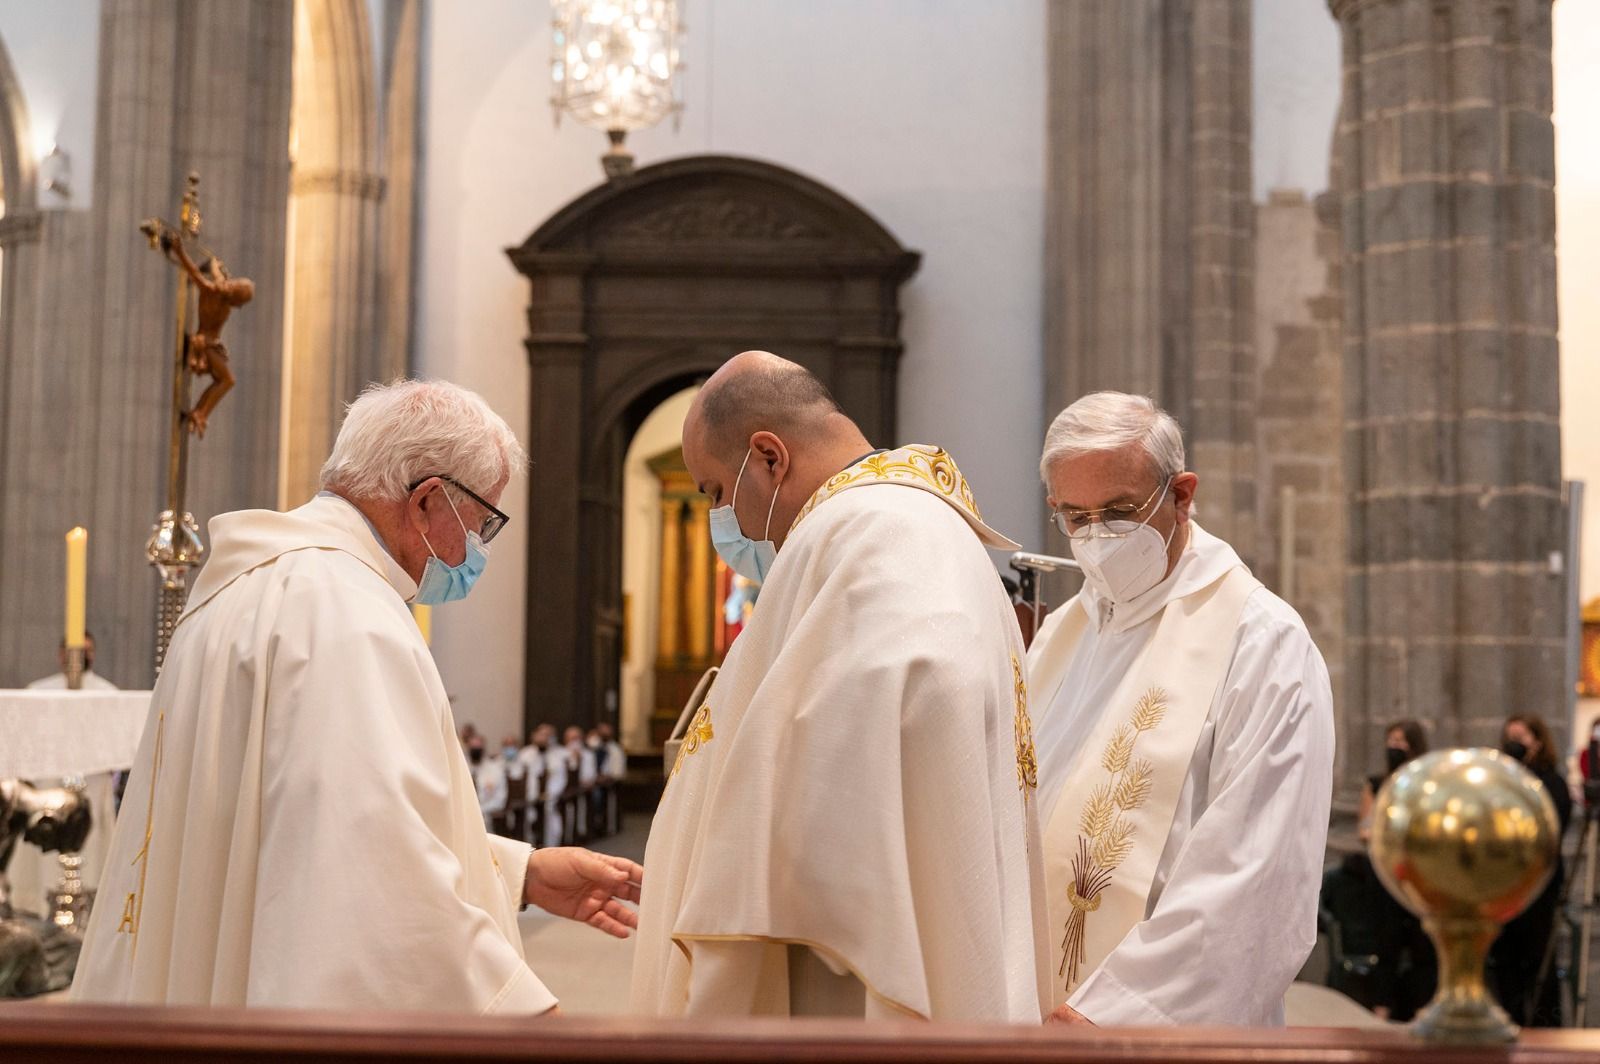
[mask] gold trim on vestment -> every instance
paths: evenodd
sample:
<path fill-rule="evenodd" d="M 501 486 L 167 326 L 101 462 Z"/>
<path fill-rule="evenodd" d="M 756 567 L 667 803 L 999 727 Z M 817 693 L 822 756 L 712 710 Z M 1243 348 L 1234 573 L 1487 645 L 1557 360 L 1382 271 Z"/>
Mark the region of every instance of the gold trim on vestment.
<path fill-rule="evenodd" d="M 1154 765 L 1146 759 L 1133 759 L 1138 736 L 1157 727 L 1165 717 L 1168 704 L 1166 692 L 1153 686 L 1139 698 L 1128 721 L 1115 729 L 1099 761 L 1109 778 L 1091 791 L 1080 815 L 1079 849 L 1072 862 L 1073 877 L 1068 886 L 1068 900 L 1072 909 L 1064 929 L 1063 960 L 1057 976 L 1065 976 L 1065 991 L 1070 993 L 1079 980 L 1086 955 L 1086 923 L 1088 914 L 1098 909 L 1118 867 L 1132 851 L 1136 835 L 1135 824 L 1123 816 L 1143 806 L 1153 788 Z"/>
<path fill-rule="evenodd" d="M 773 945 L 798 946 L 814 950 L 837 966 L 846 970 L 862 984 L 868 994 L 892 1009 L 909 1017 L 926 1021 L 931 1017 L 880 992 L 848 960 L 830 947 L 807 939 L 744 934 L 672 934 L 672 941 L 683 951 L 687 963 L 692 966 L 692 954 L 685 943 L 698 941 L 711 942 L 750 942 Z"/>
<path fill-rule="evenodd" d="M 711 708 L 708 702 L 701 706 L 690 723 L 669 776 L 669 782 L 677 773 L 686 758 L 697 752 L 703 745 L 710 742 L 714 737 L 711 719 Z"/>
<path fill-rule="evenodd" d="M 143 844 L 130 864 L 140 864 L 139 885 L 135 897 L 131 894 L 125 902 L 123 918 L 117 929 L 117 933 L 129 933 L 132 937 L 134 954 L 136 955 L 139 926 L 142 920 L 142 908 L 144 900 L 149 848 L 153 834 L 153 810 L 162 757 L 164 738 L 164 711 L 158 715 L 157 734 L 152 759 L 152 770 L 147 809 L 147 820 Z"/>
<path fill-rule="evenodd" d="M 1014 698 L 1015 702 L 1014 733 L 1019 789 L 1034 791 L 1037 787 L 1037 758 L 1028 706 L 1027 685 L 1019 659 L 1013 654 L 1011 658 L 1014 682 Z"/>
<path fill-rule="evenodd" d="M 940 448 L 923 445 L 910 445 L 896 450 L 873 454 L 836 474 L 815 491 L 796 516 L 790 527 L 791 534 L 801 521 L 816 507 L 844 490 L 866 482 L 903 482 L 919 484 L 959 506 L 979 522 L 983 520 L 969 485 L 947 452 Z"/>

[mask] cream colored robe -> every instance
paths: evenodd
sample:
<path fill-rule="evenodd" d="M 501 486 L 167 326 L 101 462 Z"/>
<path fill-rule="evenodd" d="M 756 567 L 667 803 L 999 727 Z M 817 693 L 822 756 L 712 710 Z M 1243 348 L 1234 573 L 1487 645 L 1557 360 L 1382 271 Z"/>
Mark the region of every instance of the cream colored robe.
<path fill-rule="evenodd" d="M 516 921 L 529 846 L 486 835 L 471 777 L 433 659 L 405 605 L 417 588 L 381 546 L 357 510 L 341 499 L 324 494 L 291 513 L 244 510 L 211 521 L 212 550 L 174 635 L 124 801 L 73 989 L 73 1000 L 89 1002 L 533 1013 L 551 1008 L 555 1000 L 525 963 Z"/>
<path fill-rule="evenodd" d="M 654 1015 L 833 1014 L 1038 1023 L 1045 1005 L 1043 900 L 1021 640 L 1011 607 L 983 545 L 1009 543 L 983 525 L 964 482 L 947 455 L 930 448 L 906 448 L 868 458 L 830 480 L 800 514 L 769 575 L 749 625 L 736 642 L 691 726 L 651 830 L 633 978 L 633 1010 Z"/>

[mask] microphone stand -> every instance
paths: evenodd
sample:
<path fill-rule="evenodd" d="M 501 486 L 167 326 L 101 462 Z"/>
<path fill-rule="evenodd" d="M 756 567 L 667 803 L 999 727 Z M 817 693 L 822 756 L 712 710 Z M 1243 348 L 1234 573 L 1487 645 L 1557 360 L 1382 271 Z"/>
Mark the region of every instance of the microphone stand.
<path fill-rule="evenodd" d="M 1063 570 L 1081 572 L 1081 567 L 1073 560 L 1069 558 L 1020 551 L 1012 554 L 1009 563 L 1010 567 L 1020 572 L 1030 572 L 1034 574 L 1050 573 Z M 1036 577 L 1030 581 L 1032 587 L 1031 606 L 1033 613 L 1034 631 L 1037 632 L 1042 616 L 1040 589 L 1040 582 Z"/>

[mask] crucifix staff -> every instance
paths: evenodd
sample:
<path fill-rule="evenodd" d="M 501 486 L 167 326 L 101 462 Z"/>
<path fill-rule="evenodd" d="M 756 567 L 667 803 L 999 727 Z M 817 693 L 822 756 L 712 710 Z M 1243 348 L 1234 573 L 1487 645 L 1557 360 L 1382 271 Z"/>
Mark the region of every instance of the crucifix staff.
<path fill-rule="evenodd" d="M 198 174 L 189 173 L 175 227 L 158 218 L 147 219 L 139 226 L 153 247 L 178 266 L 172 400 L 169 415 L 168 468 L 166 509 L 159 515 L 145 552 L 160 577 L 155 664 L 158 673 L 173 630 L 186 602 L 188 571 L 198 565 L 205 552 L 194 517 L 185 509 L 189 437 L 203 438 L 213 410 L 235 382 L 221 333 L 233 310 L 253 299 L 254 287 L 249 279 L 232 277 L 216 255 L 204 254 L 198 266 L 184 245 L 197 245 L 201 224 L 198 196 Z M 191 377 L 206 374 L 212 379 L 197 401 L 190 407 Z M 192 303 L 194 327 L 190 328 Z"/>

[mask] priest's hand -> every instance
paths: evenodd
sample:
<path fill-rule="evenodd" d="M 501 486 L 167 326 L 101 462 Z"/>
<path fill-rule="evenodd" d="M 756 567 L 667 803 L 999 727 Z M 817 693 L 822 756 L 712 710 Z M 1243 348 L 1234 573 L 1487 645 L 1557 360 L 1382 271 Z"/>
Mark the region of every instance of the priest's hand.
<path fill-rule="evenodd" d="M 1075 1026 L 1097 1026 L 1092 1021 L 1064 1002 L 1054 1010 L 1046 1020 L 1047 1024 L 1055 1024 Z"/>
<path fill-rule="evenodd" d="M 597 853 L 576 846 L 533 850 L 529 857 L 523 897 L 525 903 L 537 906 L 555 915 L 582 922 L 619 938 L 628 938 L 629 929 L 637 927 L 637 913 L 623 902 L 639 902 L 643 868 L 628 859 Z"/>

